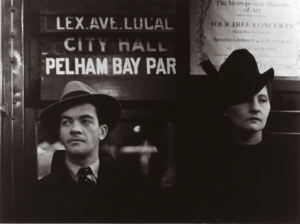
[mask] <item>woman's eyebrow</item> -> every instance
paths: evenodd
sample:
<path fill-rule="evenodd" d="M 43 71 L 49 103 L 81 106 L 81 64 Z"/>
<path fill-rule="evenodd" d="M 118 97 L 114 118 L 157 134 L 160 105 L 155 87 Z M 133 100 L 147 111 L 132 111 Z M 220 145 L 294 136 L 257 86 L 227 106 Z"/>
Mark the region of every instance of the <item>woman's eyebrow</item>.
<path fill-rule="evenodd" d="M 60 120 L 67 119 L 71 119 L 71 117 L 63 115 L 64 116 L 61 116 Z"/>
<path fill-rule="evenodd" d="M 268 95 L 266 94 L 259 94 L 258 96 L 268 97 Z"/>

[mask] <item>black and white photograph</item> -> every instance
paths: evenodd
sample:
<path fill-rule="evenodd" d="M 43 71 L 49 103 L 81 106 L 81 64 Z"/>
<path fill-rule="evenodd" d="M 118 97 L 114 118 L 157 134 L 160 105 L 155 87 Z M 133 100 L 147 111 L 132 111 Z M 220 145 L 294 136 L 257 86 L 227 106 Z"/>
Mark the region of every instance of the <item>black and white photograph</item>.
<path fill-rule="evenodd" d="M 1 116 L 0 123 L 0 223 L 300 223 L 300 1 L 296 0 L 0 0 L 0 101 Z"/>

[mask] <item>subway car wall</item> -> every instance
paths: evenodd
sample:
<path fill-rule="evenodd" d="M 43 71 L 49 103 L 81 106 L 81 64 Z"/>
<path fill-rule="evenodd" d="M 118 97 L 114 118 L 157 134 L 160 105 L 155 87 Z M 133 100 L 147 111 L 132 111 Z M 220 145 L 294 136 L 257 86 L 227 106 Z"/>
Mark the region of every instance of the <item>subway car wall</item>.
<path fill-rule="evenodd" d="M 23 210 L 23 195 L 30 191 L 37 181 L 50 173 L 53 153 L 57 150 L 65 150 L 63 145 L 44 130 L 40 123 L 39 116 L 42 110 L 59 100 L 63 89 L 67 82 L 74 80 L 83 82 L 95 89 L 98 93 L 111 95 L 119 101 L 122 107 L 122 116 L 116 128 L 100 143 L 99 152 L 111 154 L 121 170 L 131 173 L 153 192 L 157 212 L 156 222 L 200 222 L 188 216 L 186 200 L 194 177 L 196 158 L 204 158 L 210 153 L 206 151 L 207 141 L 217 141 L 216 137 L 222 128 L 222 119 L 216 110 L 217 102 L 212 102 L 212 89 L 215 84 L 205 75 L 191 75 L 191 48 L 191 1 L 183 0 L 84 0 L 3 0 L 1 4 L 1 82 L 1 163 L 0 222 L 18 222 Z M 288 149 L 294 151 L 299 157 L 300 143 L 300 80 L 298 76 L 275 77 L 272 83 L 273 96 L 268 124 L 268 130 L 271 135 L 287 144 Z M 202 10 L 207 10 L 214 4 L 229 3 L 225 1 L 198 0 L 203 4 Z M 210 166 L 209 162 L 202 159 L 198 161 L 204 170 Z"/>

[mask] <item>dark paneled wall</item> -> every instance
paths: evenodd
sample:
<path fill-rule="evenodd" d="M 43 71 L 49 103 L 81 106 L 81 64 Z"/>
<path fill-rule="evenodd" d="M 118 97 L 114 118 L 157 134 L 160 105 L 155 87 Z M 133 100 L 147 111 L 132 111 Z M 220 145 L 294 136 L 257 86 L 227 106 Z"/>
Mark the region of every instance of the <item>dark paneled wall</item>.
<path fill-rule="evenodd" d="M 295 81 L 295 83 L 298 83 L 298 91 L 279 91 L 275 89 L 273 92 L 272 107 L 268 122 L 268 128 L 272 135 L 286 143 L 294 150 L 300 150 L 300 93 L 299 89 L 300 87 L 299 82 Z"/>

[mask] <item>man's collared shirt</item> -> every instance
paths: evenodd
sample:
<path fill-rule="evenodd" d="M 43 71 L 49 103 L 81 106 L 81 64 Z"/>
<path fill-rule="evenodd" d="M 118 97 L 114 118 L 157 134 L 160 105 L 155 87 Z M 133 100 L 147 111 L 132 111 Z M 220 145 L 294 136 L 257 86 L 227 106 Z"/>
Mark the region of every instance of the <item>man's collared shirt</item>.
<path fill-rule="evenodd" d="M 77 182 L 78 178 L 77 174 L 80 168 L 82 168 L 66 160 L 65 159 L 65 163 L 69 173 L 72 178 Z M 87 177 L 92 180 L 97 184 L 98 172 L 100 166 L 100 162 L 98 158 L 97 161 L 93 163 L 93 164 L 89 166 L 91 169 L 93 173 L 93 175 L 88 175 Z"/>

